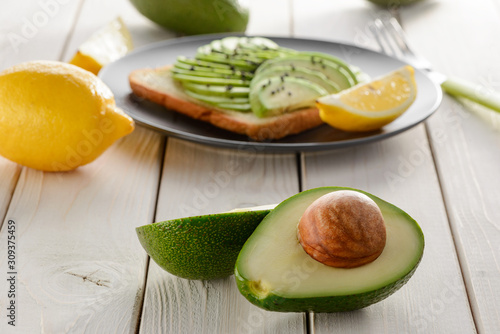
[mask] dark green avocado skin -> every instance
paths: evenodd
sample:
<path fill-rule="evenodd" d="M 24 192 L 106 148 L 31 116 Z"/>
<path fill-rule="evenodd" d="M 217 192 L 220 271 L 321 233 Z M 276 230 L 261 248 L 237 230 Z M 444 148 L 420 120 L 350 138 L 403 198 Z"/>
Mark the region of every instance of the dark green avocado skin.
<path fill-rule="evenodd" d="M 381 288 L 355 295 L 334 296 L 322 297 L 294 298 L 285 298 L 274 294 L 270 294 L 263 299 L 259 299 L 254 296 L 247 285 L 248 282 L 243 279 L 236 270 L 235 273 L 236 282 L 239 290 L 252 304 L 269 311 L 286 312 L 302 312 L 309 311 L 317 313 L 327 313 L 351 311 L 361 309 L 383 300 L 393 294 L 409 281 L 416 270 L 421 259 L 420 259 L 413 269 L 404 276 L 392 283 Z"/>
<path fill-rule="evenodd" d="M 204 280 L 222 278 L 233 274 L 236 260 L 240 250 L 245 242 L 265 216 L 271 211 L 269 210 L 257 210 L 259 211 L 233 212 L 199 216 L 176 219 L 143 226 L 136 228 L 136 232 L 141 244 L 148 254 L 160 267 L 174 275 L 188 279 Z"/>
<path fill-rule="evenodd" d="M 223 32 L 242 32 L 246 30 L 249 18 L 249 9 L 243 6 L 236 0 L 219 0 L 215 1 L 207 0 L 198 1 L 180 0 L 130 0 L 137 10 L 146 17 L 157 24 L 171 30 L 188 35 L 199 34 L 205 34 Z"/>

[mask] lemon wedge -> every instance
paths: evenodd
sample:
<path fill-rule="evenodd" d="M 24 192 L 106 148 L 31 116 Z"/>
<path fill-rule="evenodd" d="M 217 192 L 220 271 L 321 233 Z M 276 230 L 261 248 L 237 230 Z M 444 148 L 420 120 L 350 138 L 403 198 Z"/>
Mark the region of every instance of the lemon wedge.
<path fill-rule="evenodd" d="M 120 58 L 133 49 L 132 39 L 128 30 L 121 18 L 120 17 L 110 22 L 104 27 L 97 31 L 86 41 L 80 46 L 77 52 L 69 63 L 87 70 L 97 75 L 101 68 L 110 63 Z"/>
<path fill-rule="evenodd" d="M 66 63 L 50 61 L 32 61 L 16 65 L 0 72 L 0 154 L 10 160 L 28 167 L 44 171 L 68 171 L 93 161 L 118 139 L 134 131 L 134 121 L 115 105 L 114 97 L 110 89 L 95 75 L 78 67 Z"/>
<path fill-rule="evenodd" d="M 336 94 L 325 96 L 318 99 L 316 104 L 319 109 L 321 119 L 326 123 L 334 127 L 344 131 L 355 132 L 371 131 L 376 130 L 393 121 L 407 110 L 415 100 L 417 92 L 417 86 L 414 77 L 414 69 L 410 66 L 405 66 L 395 71 L 367 83 L 360 84 Z"/>

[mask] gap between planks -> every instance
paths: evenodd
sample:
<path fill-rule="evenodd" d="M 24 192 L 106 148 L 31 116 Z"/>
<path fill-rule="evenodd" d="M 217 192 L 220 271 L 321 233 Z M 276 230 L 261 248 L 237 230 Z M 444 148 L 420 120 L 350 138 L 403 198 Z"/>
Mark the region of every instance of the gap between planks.
<path fill-rule="evenodd" d="M 26 167 L 23 167 L 19 165 L 16 168 L 16 170 L 13 175 L 11 188 L 9 194 L 5 197 L 8 197 L 5 204 L 5 211 L 4 213 L 0 215 L 0 230 L 2 230 L 4 221 L 7 217 L 7 213 L 11 204 L 13 197 L 15 191 L 21 174 Z M 1 203 L 0 203 L 1 206 L 3 204 Z"/>
<path fill-rule="evenodd" d="M 80 2 L 75 13 L 74 19 L 72 24 L 68 32 L 60 52 L 58 59 L 59 61 L 63 61 L 63 58 L 66 52 L 72 37 L 75 31 L 78 21 L 80 17 L 85 0 L 80 0 Z"/>
<path fill-rule="evenodd" d="M 305 166 L 304 161 L 304 156 L 303 152 L 296 152 L 296 166 L 298 182 L 298 188 L 299 186 L 298 192 L 302 192 L 304 190 L 303 181 L 304 180 L 303 175 L 303 171 Z M 310 312 L 303 312 L 304 322 L 304 332 L 307 334 L 315 334 L 314 327 L 314 314 Z M 289 20 L 289 36 L 293 38 L 295 36 L 294 23 L 294 8 L 293 4 L 294 0 L 289 0 L 288 2 L 290 15 Z"/>
<path fill-rule="evenodd" d="M 448 205 L 448 201 L 446 198 L 443 185 L 442 176 L 438 167 L 437 169 L 437 164 L 438 164 L 435 153 L 436 153 L 430 133 L 427 122 L 424 122 L 424 126 L 425 132 L 429 145 L 430 152 L 438 183 L 445 212 L 446 217 L 450 231 L 454 248 L 457 255 L 459 267 L 466 293 L 467 299 L 472 316 L 472 318 L 476 332 L 479 332 L 477 315 L 475 308 L 473 306 L 471 296 L 474 294 L 471 290 L 473 287 L 470 279 L 464 269 L 466 265 L 465 256 L 465 252 L 456 239 L 458 235 L 458 233 L 451 222 Z"/>
<path fill-rule="evenodd" d="M 135 328 L 131 328 L 131 334 L 139 334 L 143 317 L 142 317 L 144 309 L 144 302 L 145 298 L 151 259 L 147 253 L 147 258 L 145 262 L 144 278 L 140 296 L 136 303 L 137 314 L 136 315 L 137 319 Z M 165 163 L 168 136 L 162 136 L 160 147 L 159 151 L 161 156 L 159 157 L 161 162 L 160 165 L 158 181 L 156 194 L 156 198 L 154 210 L 151 223 L 155 222 L 158 206 L 160 190 L 163 175 L 164 161 Z"/>
<path fill-rule="evenodd" d="M 456 239 L 458 234 L 451 223 L 448 204 L 449 202 L 446 198 L 444 190 L 442 177 L 440 170 L 437 166 L 438 162 L 436 158 L 436 152 L 427 120 L 423 122 L 426 136 L 433 165 L 437 178 L 446 217 L 450 231 L 454 248 L 457 255 L 459 267 L 463 284 L 465 288 L 467 299 L 472 316 L 473 323 L 476 330 L 478 333 L 477 313 L 476 315 L 475 309 L 472 304 L 471 296 L 474 292 L 471 292 L 472 284 L 468 278 L 464 267 L 466 264 L 464 258 L 465 258 L 464 251 L 460 246 Z M 399 10 L 391 11 L 391 15 L 396 18 L 404 30 L 404 23 L 401 18 Z"/>
<path fill-rule="evenodd" d="M 64 53 L 65 53 L 75 29 L 76 25 L 84 4 L 85 0 L 80 0 L 80 2 L 75 13 L 73 22 L 68 32 L 58 58 L 59 61 L 62 61 Z M 21 173 L 25 173 L 25 169 L 29 167 L 21 166 L 17 172 L 15 173 L 11 192 L 10 193 L 10 197 L 7 201 L 5 208 L 5 213 L 0 216 L 0 231 L 3 227 L 3 223 L 9 210 L 10 206 L 12 202 L 13 196 L 17 188 Z"/>

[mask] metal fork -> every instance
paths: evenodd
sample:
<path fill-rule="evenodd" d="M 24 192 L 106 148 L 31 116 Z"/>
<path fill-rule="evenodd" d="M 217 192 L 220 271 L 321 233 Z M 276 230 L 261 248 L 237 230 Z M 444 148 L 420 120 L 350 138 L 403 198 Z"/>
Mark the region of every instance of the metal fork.
<path fill-rule="evenodd" d="M 370 28 L 377 42 L 384 53 L 404 61 L 416 68 L 420 69 L 428 73 L 429 77 L 439 84 L 440 84 L 444 91 L 452 95 L 462 97 L 468 99 L 498 112 L 500 112 L 500 94 L 484 87 L 459 78 L 449 78 L 444 74 L 434 71 L 430 62 L 424 58 L 419 56 L 414 52 L 409 43 L 405 33 L 397 20 L 393 17 L 386 19 L 375 19 Z"/>

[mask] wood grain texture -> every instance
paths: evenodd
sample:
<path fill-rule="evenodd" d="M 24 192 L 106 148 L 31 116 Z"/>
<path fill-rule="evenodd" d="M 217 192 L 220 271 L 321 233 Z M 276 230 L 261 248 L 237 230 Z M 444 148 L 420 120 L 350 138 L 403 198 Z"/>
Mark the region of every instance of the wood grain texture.
<path fill-rule="evenodd" d="M 271 1 L 267 0 L 253 0 L 247 2 L 250 9 L 250 17 L 246 33 L 250 35 L 261 36 L 282 36 L 286 37 L 290 36 L 292 26 L 291 26 L 293 19 L 291 5 L 292 0 L 275 0 Z"/>
<path fill-rule="evenodd" d="M 133 228 L 153 221 L 162 155 L 163 137 L 149 130 L 137 128 L 133 134 L 117 142 L 93 163 L 68 173 L 44 173 L 25 168 L 22 172 L 5 220 L 12 219 L 17 223 L 17 259 L 18 263 L 17 304 L 19 308 L 17 327 L 6 327 L 6 321 L 0 324 L 0 333 L 96 333 L 101 332 L 112 333 L 135 332 L 141 309 L 147 257 L 143 253 Z M 76 45 L 65 51 L 70 55 L 76 51 L 76 46 L 89 36 L 86 32 L 94 31 L 120 14 L 140 17 L 131 6 L 121 6 L 122 1 L 114 1 L 114 7 L 105 8 L 109 3 L 85 1 L 83 12 L 76 13 L 80 3 L 76 1 L 60 7 L 60 11 L 35 35 L 17 59 L 59 59 L 62 55 L 67 33 L 75 32 L 76 39 L 69 41 L 69 45 Z M 0 247 L 2 254 L 6 254 L 6 229 L 2 228 Z M 39 11 L 40 2 L 34 2 L 26 13 Z M 3 272 L 7 272 L 6 260 L 2 255 L 0 265 Z M 6 295 L 2 294 L 0 304 L 5 306 L 8 301 Z M 79 25 L 73 21 L 77 17 L 85 24 Z M 98 10 L 104 7 L 106 12 Z"/>
<path fill-rule="evenodd" d="M 21 62 L 38 59 L 59 60 L 65 44 L 72 30 L 75 18 L 78 13 L 81 1 L 48 1 L 24 0 L 21 5 L 14 1 L 7 1 L 3 3 L 0 13 L 0 55 L 0 70 Z"/>
<path fill-rule="evenodd" d="M 116 333 L 133 331 L 137 323 L 147 260 L 135 234 L 134 227 L 152 222 L 160 168 L 160 141 L 157 134 L 138 128 L 133 134 L 119 141 L 94 162 L 72 172 L 62 173 L 45 173 L 25 168 L 22 173 L 6 218 L 15 220 L 17 228 L 17 265 L 18 279 L 17 288 L 18 322 L 15 328 L 7 327 L 5 321 L 0 322 L 0 333 L 36 333 L 97 332 Z M 6 228 L 1 233 L 0 254 L 6 254 Z M 6 260 L 2 255 L 0 265 L 2 272 L 8 272 Z M 8 301 L 6 294 L 1 294 L 0 304 L 5 306 Z"/>
<path fill-rule="evenodd" d="M 0 156 L 0 222 L 4 219 L 16 185 L 21 171 L 22 167 Z"/>
<path fill-rule="evenodd" d="M 389 299 L 360 311 L 340 314 L 314 314 L 312 323 L 316 334 L 337 332 L 348 333 L 435 333 L 450 332 L 473 333 L 475 329 L 453 243 L 434 165 L 424 125 L 420 125 L 408 132 L 378 143 L 337 151 L 307 154 L 303 155 L 303 189 L 329 185 L 353 187 L 367 191 L 396 205 L 406 211 L 420 223 L 426 237 L 426 247 L 423 262 L 409 283 Z M 366 47 L 375 46 L 369 40 L 368 22 L 376 16 L 388 15 L 377 7 L 363 1 L 353 1 L 343 4 L 340 9 L 336 6 L 319 1 L 313 1 L 306 4 L 315 10 L 307 9 L 305 4 L 294 9 L 295 22 L 301 22 L 295 29 L 296 35 L 350 41 L 359 46 Z M 321 16 L 315 16 L 315 25 L 306 23 L 313 18 L 313 11 L 322 12 Z M 299 19 L 306 14 L 306 20 Z"/>
<path fill-rule="evenodd" d="M 475 330 L 454 248 L 438 183 L 423 126 L 420 126 L 410 131 L 379 143 L 328 153 L 306 154 L 304 158 L 304 188 L 332 185 L 353 187 L 367 191 L 403 209 L 419 223 L 425 235 L 426 245 L 422 262 L 411 281 L 395 294 L 384 301 L 362 310 L 351 313 L 331 315 L 320 314 L 315 316 L 315 333 L 345 332 L 350 333 L 433 333 L 451 332 L 471 333 Z"/>
<path fill-rule="evenodd" d="M 234 208 L 281 202 L 280 201 L 298 192 L 298 174 L 295 154 L 282 155 L 264 154 L 252 148 L 227 150 L 186 142 L 169 138 L 164 163 L 156 216 L 156 221 L 194 215 L 226 211 Z M 233 276 L 224 279 L 211 281 L 191 281 L 178 278 L 164 271 L 154 262 L 150 261 L 145 299 L 140 332 L 145 333 L 296 333 L 305 333 L 305 314 L 279 314 L 264 311 L 252 305 L 238 292 Z M 254 35 L 289 35 L 290 12 L 287 1 L 259 1 L 251 1 L 251 17 L 247 33 Z"/>
<path fill-rule="evenodd" d="M 478 330 L 482 333 L 500 333 L 500 247 L 498 243 L 500 236 L 498 201 L 500 197 L 500 179 L 496 177 L 500 160 L 500 115 L 484 108 L 467 104 L 463 105 L 447 96 L 439 112 L 429 120 L 429 131 L 452 227 Z M 403 23 L 417 51 L 427 58 L 442 72 L 486 86 L 477 94 L 488 94 L 491 90 L 499 93 L 500 65 L 497 58 L 500 53 L 500 42 L 497 37 L 500 30 L 500 9 L 498 1 L 455 1 L 443 0 L 420 5 L 413 11 L 401 11 Z M 419 29 L 419 21 L 425 18 L 426 30 Z"/>
<path fill-rule="evenodd" d="M 367 23 L 376 17 L 383 15 L 387 15 L 386 10 L 371 3 L 365 0 L 338 1 L 333 4 L 327 1 L 319 0 L 301 1 L 303 0 L 293 0 L 294 32 L 294 37 L 298 37 L 328 40 L 349 44 L 353 44 L 360 47 L 371 48 L 376 47 L 376 43 L 371 37 L 371 33 Z M 343 58 L 348 61 L 348 54 L 345 54 Z"/>
<path fill-rule="evenodd" d="M 164 164 L 156 217 L 156 221 L 194 215 L 222 212 L 236 208 L 280 202 L 298 191 L 297 169 L 295 155 L 291 154 L 281 155 L 261 154 L 244 150 L 225 150 L 173 139 L 169 139 Z M 224 279 L 209 281 L 191 281 L 175 277 L 159 268 L 154 262 L 150 261 L 144 308 L 141 324 L 141 333 L 304 333 L 304 314 L 280 314 L 263 311 L 252 305 L 239 294 L 233 276 Z"/>
<path fill-rule="evenodd" d="M 22 7 L 16 2 L 4 2 L 0 11 L 0 56 L 0 71 L 22 62 L 37 59 L 59 59 L 67 36 L 71 29 L 73 21 L 79 7 L 79 2 L 75 1 L 62 5 L 56 3 L 50 6 L 41 6 L 37 0 L 25 0 Z M 21 170 L 21 166 L 0 157 L 0 220 L 4 218 Z M 67 31 L 67 34 L 62 34 L 57 40 L 53 37 L 61 31 Z"/>
<path fill-rule="evenodd" d="M 166 39 L 175 37 L 175 34 L 158 26 L 139 13 L 132 5 L 130 1 L 112 0 L 103 1 L 97 0 L 85 0 L 80 13 L 77 19 L 77 26 L 66 48 L 63 58 L 64 61 L 69 61 L 77 51 L 78 47 L 94 33 L 98 29 L 104 26 L 120 15 L 130 32 L 134 48 L 138 48 L 145 45 Z"/>

